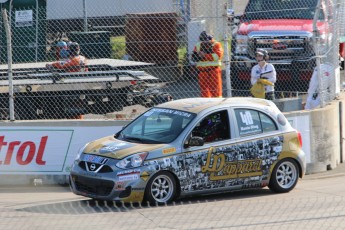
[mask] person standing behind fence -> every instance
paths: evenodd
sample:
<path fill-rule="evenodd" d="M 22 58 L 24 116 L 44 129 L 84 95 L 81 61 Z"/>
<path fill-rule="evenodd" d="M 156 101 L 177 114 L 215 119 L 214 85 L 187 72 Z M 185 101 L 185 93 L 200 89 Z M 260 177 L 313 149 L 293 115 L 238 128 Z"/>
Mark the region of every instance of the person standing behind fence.
<path fill-rule="evenodd" d="M 67 60 L 66 60 L 55 62 L 51 64 L 47 64 L 45 68 L 52 69 L 56 69 L 63 70 L 66 72 L 83 72 L 88 71 L 87 66 L 87 60 L 84 56 L 80 55 L 80 47 L 78 43 L 74 42 L 73 42 L 68 46 L 69 56 Z"/>
<path fill-rule="evenodd" d="M 269 58 L 268 52 L 266 50 L 262 49 L 257 49 L 256 53 L 256 59 L 258 63 L 254 66 L 253 67 L 251 71 L 251 82 L 252 86 L 257 83 L 263 84 L 264 86 L 265 95 L 265 99 L 270 100 L 274 100 L 275 98 L 274 89 L 274 85 L 276 81 L 276 71 L 273 65 L 272 64 L 267 62 Z"/>
<path fill-rule="evenodd" d="M 206 33 L 204 30 L 199 37 L 199 41 L 194 48 L 192 56 L 192 61 L 196 62 L 196 66 L 198 70 L 198 74 L 199 84 L 201 92 L 201 97 L 222 97 L 222 78 L 221 67 L 223 55 L 224 52 L 222 46 L 219 42 L 214 39 L 212 35 Z"/>
<path fill-rule="evenodd" d="M 55 51 L 55 56 L 57 61 L 63 60 L 68 58 L 69 55 L 67 55 L 68 51 L 68 47 L 66 42 L 64 41 L 60 41 L 58 42 L 57 43 L 55 49 L 56 53 Z"/>

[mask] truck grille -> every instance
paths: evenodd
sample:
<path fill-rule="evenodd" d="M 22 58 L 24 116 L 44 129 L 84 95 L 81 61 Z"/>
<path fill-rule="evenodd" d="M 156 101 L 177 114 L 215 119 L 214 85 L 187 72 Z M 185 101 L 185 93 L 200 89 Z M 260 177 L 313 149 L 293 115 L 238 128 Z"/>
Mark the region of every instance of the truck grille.
<path fill-rule="evenodd" d="M 81 176 L 73 176 L 73 179 L 75 184 L 78 191 L 83 192 L 94 195 L 103 196 L 109 196 L 114 186 L 114 182 L 106 180 L 89 178 Z"/>
<path fill-rule="evenodd" d="M 285 35 L 287 36 L 269 35 L 264 34 L 260 36 L 259 34 L 250 36 L 249 45 L 249 55 L 253 58 L 255 58 L 255 51 L 260 48 L 265 49 L 269 52 L 270 60 L 286 60 L 300 59 L 307 58 L 313 55 L 312 48 L 312 44 L 309 37 L 307 36 Z"/>

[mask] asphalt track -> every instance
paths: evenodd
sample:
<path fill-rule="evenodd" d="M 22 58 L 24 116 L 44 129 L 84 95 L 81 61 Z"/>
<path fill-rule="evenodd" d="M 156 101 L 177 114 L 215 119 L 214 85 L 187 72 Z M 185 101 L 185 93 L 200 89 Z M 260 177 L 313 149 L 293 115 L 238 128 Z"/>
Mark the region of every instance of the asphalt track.
<path fill-rule="evenodd" d="M 308 175 L 298 183 L 295 189 L 289 193 L 283 194 L 274 194 L 268 188 L 221 194 L 195 197 L 182 199 L 165 206 L 155 206 L 136 204 L 126 204 L 96 201 L 72 194 L 67 186 L 28 186 L 0 187 L 0 229 L 33 229 L 37 230 L 74 229 L 90 230 L 107 229 L 280 229 L 344 229 L 345 211 L 345 164 L 340 164 L 336 169 L 322 173 Z"/>

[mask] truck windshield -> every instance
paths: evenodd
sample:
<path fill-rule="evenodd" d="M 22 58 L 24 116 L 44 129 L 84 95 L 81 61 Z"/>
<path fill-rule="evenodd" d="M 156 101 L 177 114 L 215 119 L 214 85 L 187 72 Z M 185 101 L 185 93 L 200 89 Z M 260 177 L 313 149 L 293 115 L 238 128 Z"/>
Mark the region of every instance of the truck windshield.
<path fill-rule="evenodd" d="M 314 17 L 318 0 L 250 0 L 246 8 L 245 13 L 245 20 L 270 19 L 313 19 Z"/>
<path fill-rule="evenodd" d="M 117 133 L 115 137 L 118 139 L 130 142 L 150 144 L 159 143 L 169 143 L 176 139 L 180 134 L 187 126 L 196 116 L 196 114 L 178 110 L 161 108 L 153 108 L 146 112 L 139 117 L 123 129 L 121 132 Z"/>

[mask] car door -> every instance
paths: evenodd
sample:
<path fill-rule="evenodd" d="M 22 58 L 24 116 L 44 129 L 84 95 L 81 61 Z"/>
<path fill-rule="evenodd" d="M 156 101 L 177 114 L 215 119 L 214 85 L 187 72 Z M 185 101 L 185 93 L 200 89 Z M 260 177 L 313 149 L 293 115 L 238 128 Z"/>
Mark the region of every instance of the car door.
<path fill-rule="evenodd" d="M 236 164 L 237 166 L 237 149 L 231 145 L 231 134 L 229 114 L 227 109 L 216 111 L 214 111 L 204 115 L 191 130 L 188 137 L 195 137 L 195 136 L 203 138 L 204 142 L 203 146 L 190 146 L 184 149 L 185 151 L 185 165 L 186 171 L 189 171 L 185 180 L 181 180 L 181 194 L 212 192 L 222 190 L 227 190 L 231 187 L 237 185 Z"/>
<path fill-rule="evenodd" d="M 258 110 L 251 108 L 234 108 L 233 113 L 237 125 L 236 128 L 236 146 L 240 149 L 239 153 L 237 170 L 238 176 L 238 181 L 242 184 L 242 188 L 248 188 L 261 187 L 267 185 L 271 167 L 277 162 L 278 157 L 282 150 L 283 140 L 283 135 L 281 134 L 275 121 L 272 117 L 263 111 Z"/>

